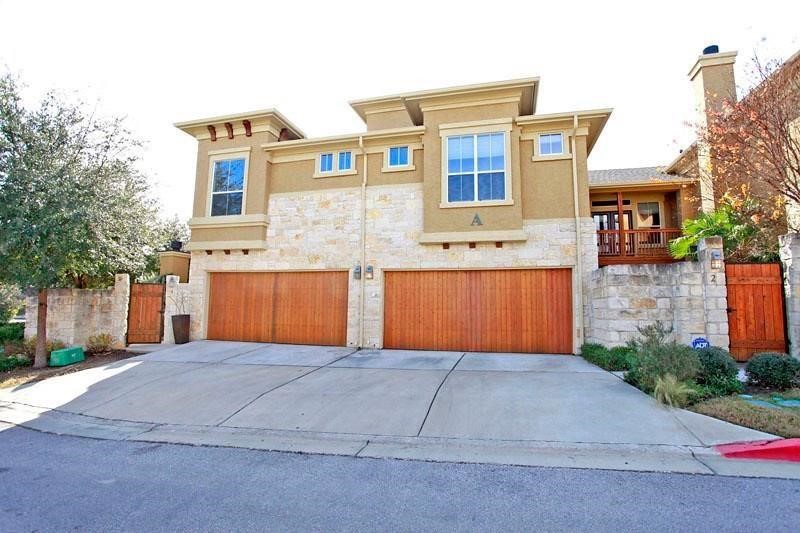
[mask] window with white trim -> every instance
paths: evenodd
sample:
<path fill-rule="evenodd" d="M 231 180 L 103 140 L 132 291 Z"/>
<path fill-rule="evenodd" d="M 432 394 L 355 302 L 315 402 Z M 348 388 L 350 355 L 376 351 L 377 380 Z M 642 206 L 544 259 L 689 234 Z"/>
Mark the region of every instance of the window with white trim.
<path fill-rule="evenodd" d="M 334 153 L 324 153 L 320 155 L 319 171 L 322 173 L 327 172 L 333 172 L 333 163 Z"/>
<path fill-rule="evenodd" d="M 242 208 L 245 178 L 245 169 L 246 163 L 244 158 L 234 158 L 230 159 L 222 159 L 214 161 L 213 170 L 210 216 L 219 216 L 238 215 L 242 214 Z"/>
<path fill-rule="evenodd" d="M 339 171 L 346 171 L 352 169 L 352 152 L 348 151 L 342 151 L 338 153 L 338 167 L 337 167 Z"/>
<path fill-rule="evenodd" d="M 447 203 L 506 200 L 506 166 L 505 133 L 501 132 L 486 133 L 448 136 L 446 144 L 447 178 Z"/>
<path fill-rule="evenodd" d="M 388 151 L 388 168 L 404 167 L 409 165 L 409 146 L 396 146 L 394 147 L 390 147 Z"/>
<path fill-rule="evenodd" d="M 563 133 L 547 133 L 538 135 L 538 156 L 564 155 L 564 148 Z"/>

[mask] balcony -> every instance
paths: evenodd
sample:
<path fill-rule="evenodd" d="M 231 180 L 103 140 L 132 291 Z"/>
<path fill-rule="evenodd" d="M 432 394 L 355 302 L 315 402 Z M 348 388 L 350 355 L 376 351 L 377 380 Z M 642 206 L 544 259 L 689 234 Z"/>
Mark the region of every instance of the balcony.
<path fill-rule="evenodd" d="M 670 263 L 676 261 L 669 253 L 668 244 L 671 240 L 681 236 L 681 230 L 677 228 L 666 228 L 662 229 L 653 229 L 597 230 L 599 266 L 614 264 Z M 621 247 L 620 243 L 625 243 Z"/>

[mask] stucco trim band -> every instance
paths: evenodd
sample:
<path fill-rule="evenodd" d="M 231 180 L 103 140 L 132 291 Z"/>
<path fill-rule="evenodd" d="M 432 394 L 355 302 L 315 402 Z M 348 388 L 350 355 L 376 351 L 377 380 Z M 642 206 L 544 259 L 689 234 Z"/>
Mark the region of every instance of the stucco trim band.
<path fill-rule="evenodd" d="M 528 240 L 528 235 L 522 230 L 499 230 L 495 231 L 452 232 L 427 233 L 423 233 L 419 240 L 420 244 L 460 243 L 471 242 L 518 242 Z"/>

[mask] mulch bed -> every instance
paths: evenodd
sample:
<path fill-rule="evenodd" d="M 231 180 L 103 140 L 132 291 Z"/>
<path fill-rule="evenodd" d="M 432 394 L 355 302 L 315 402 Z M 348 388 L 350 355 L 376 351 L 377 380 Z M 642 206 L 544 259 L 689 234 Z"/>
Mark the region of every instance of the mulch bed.
<path fill-rule="evenodd" d="M 86 355 L 86 359 L 79 363 L 62 367 L 47 367 L 39 369 L 35 369 L 31 367 L 22 367 L 0 373 L 0 389 L 5 388 L 9 388 L 46 379 L 52 377 L 64 375 L 91 368 L 115 362 L 139 355 L 139 354 L 125 350 L 112 350 L 108 352 L 92 355 Z"/>

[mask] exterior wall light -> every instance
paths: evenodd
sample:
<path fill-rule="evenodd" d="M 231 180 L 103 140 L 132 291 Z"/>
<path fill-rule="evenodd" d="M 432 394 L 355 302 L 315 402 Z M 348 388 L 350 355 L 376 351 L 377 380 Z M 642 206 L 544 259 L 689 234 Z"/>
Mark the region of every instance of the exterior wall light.
<path fill-rule="evenodd" d="M 357 263 L 354 268 L 353 273 L 353 279 L 358 280 L 362 279 L 361 278 L 361 274 L 362 272 L 360 263 Z"/>
<path fill-rule="evenodd" d="M 717 249 L 712 249 L 710 255 L 711 257 L 710 266 L 712 270 L 718 271 L 722 270 L 723 266 L 722 251 Z"/>
<path fill-rule="evenodd" d="M 372 265 L 368 265 L 366 266 L 365 275 L 365 279 L 370 280 L 374 279 L 374 270 Z"/>

